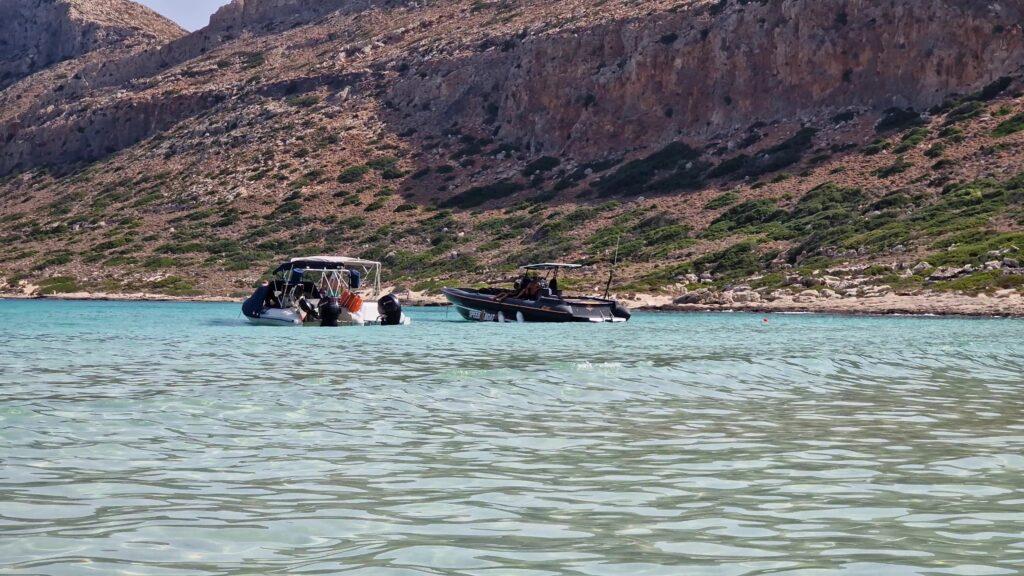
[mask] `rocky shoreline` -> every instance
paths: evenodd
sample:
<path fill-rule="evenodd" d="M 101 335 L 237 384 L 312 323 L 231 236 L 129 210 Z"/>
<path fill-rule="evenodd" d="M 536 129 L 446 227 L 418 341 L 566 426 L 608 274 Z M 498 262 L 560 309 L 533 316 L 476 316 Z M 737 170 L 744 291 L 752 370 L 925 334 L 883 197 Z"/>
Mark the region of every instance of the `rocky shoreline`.
<path fill-rule="evenodd" d="M 699 291 L 680 296 L 657 294 L 636 294 L 614 295 L 635 311 L 683 312 L 812 313 L 846 315 L 894 315 L 1003 317 L 1024 318 L 1024 294 L 1013 290 L 999 291 L 992 295 L 980 294 L 976 296 L 962 294 L 930 292 L 917 294 L 877 293 L 863 296 L 831 297 L 810 291 L 761 299 L 741 291 Z M 117 293 L 81 292 L 49 295 L 30 295 L 11 293 L 0 293 L 0 299 L 43 299 L 77 301 L 181 302 L 202 303 L 241 302 L 239 298 L 220 296 L 173 296 L 145 293 Z M 407 306 L 439 307 L 448 305 L 442 296 L 424 293 L 410 293 L 402 299 Z"/>

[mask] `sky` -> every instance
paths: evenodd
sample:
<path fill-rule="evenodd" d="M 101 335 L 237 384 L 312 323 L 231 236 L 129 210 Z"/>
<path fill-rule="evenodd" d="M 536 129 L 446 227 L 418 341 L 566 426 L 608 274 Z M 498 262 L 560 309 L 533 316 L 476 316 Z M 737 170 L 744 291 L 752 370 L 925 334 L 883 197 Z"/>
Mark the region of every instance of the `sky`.
<path fill-rule="evenodd" d="M 194 31 L 207 25 L 211 14 L 222 5 L 227 4 L 229 0 L 136 0 L 175 21 L 184 28 L 190 31 Z"/>

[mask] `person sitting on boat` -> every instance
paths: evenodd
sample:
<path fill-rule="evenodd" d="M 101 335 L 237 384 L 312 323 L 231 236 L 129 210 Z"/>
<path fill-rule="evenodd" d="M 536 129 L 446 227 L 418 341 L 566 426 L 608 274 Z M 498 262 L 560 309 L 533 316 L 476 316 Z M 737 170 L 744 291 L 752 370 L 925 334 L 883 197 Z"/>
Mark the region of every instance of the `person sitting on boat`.
<path fill-rule="evenodd" d="M 515 299 L 532 300 L 536 299 L 543 287 L 540 281 L 536 276 L 532 276 L 528 273 L 524 273 L 523 277 L 518 280 L 516 284 L 519 290 L 514 289 L 514 293 L 504 293 L 500 294 L 496 297 L 496 301 L 501 302 L 510 297 Z"/>
<path fill-rule="evenodd" d="M 514 280 L 512 290 L 499 293 L 495 298 L 498 303 L 509 297 L 520 293 L 522 289 L 529 281 L 529 274 L 524 272 L 524 274 Z"/>

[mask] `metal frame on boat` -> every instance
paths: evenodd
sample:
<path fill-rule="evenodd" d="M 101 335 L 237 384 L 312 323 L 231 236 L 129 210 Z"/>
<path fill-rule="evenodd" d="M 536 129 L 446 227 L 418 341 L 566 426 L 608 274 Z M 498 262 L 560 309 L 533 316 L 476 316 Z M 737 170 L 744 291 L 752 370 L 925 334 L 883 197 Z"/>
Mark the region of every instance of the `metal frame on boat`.
<path fill-rule="evenodd" d="M 587 296 L 564 297 L 562 291 L 539 279 L 529 280 L 538 283 L 534 296 L 530 296 L 519 281 L 512 291 L 490 288 L 477 289 L 471 288 L 445 288 L 441 291 L 464 319 L 473 321 L 494 322 L 625 322 L 632 316 L 627 308 L 614 300 Z M 540 271 L 550 272 L 555 279 L 559 271 L 583 268 L 578 264 L 556 263 L 539 263 L 521 267 L 526 273 Z"/>
<path fill-rule="evenodd" d="M 258 287 L 252 296 L 243 303 L 242 312 L 251 323 L 265 325 L 291 325 L 314 324 L 325 326 L 377 324 L 390 325 L 410 324 L 410 320 L 402 311 L 400 303 L 392 293 L 381 298 L 381 262 L 341 256 L 310 256 L 290 259 L 277 267 L 271 280 Z"/>

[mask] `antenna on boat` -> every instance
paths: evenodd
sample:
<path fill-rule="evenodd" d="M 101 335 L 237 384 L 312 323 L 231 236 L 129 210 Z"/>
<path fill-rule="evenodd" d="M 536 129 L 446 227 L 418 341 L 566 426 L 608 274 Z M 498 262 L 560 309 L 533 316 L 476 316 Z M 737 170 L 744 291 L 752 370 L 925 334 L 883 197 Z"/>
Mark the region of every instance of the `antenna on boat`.
<path fill-rule="evenodd" d="M 610 269 L 609 276 L 606 286 L 603 298 L 607 299 L 608 298 L 616 267 L 617 267 L 619 248 L 619 244 L 621 237 L 621 233 L 617 236 L 612 269 Z"/>

